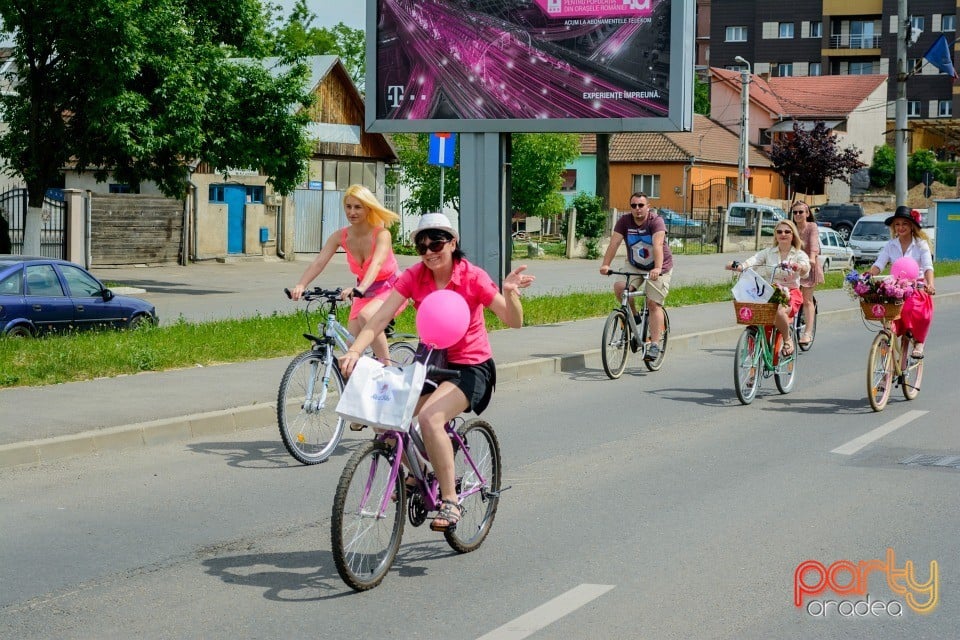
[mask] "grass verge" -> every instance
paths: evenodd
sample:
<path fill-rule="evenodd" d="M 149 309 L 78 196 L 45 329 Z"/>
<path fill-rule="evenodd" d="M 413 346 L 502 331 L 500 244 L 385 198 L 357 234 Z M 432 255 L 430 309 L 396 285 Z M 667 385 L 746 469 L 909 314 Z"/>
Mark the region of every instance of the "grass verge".
<path fill-rule="evenodd" d="M 311 314 L 309 321 L 302 313 L 199 323 L 181 322 L 165 327 L 143 327 L 134 331 L 107 331 L 57 335 L 32 340 L 0 338 L 0 387 L 36 386 L 153 371 L 203 366 L 292 355 L 308 347 L 301 334 L 316 331 L 317 314 Z M 552 296 L 526 297 L 523 302 L 526 325 L 537 325 L 604 316 L 614 304 L 610 292 L 574 293 Z M 674 307 L 731 300 L 730 283 L 673 287 L 668 300 L 669 306 Z M 408 308 L 397 318 L 397 330 L 402 333 L 415 333 L 413 308 Z M 938 276 L 960 275 L 960 262 L 941 262 L 937 264 Z M 821 288 L 828 289 L 842 286 L 844 273 L 830 272 Z M 504 327 L 493 314 L 486 312 L 487 329 L 494 330 Z M 346 323 L 346 308 L 341 321 Z"/>

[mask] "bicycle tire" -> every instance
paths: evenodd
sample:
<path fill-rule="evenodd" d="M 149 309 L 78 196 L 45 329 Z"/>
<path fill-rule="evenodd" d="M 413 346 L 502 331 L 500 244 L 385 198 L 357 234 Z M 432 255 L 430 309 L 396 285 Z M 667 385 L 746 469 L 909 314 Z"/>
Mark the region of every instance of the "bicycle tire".
<path fill-rule="evenodd" d="M 389 345 L 389 355 L 390 359 L 393 364 L 401 366 L 413 363 L 415 357 L 417 352 L 415 346 L 407 342 L 394 342 Z"/>
<path fill-rule="evenodd" d="M 347 585 L 357 591 L 369 590 L 380 584 L 390 570 L 400 546 L 405 520 L 406 498 L 401 474 L 397 473 L 392 484 L 390 478 L 394 448 L 382 442 L 368 441 L 350 457 L 340 477 L 334 499 L 331 522 L 331 544 L 333 559 L 339 575 Z M 379 507 L 386 503 L 386 509 L 381 513 Z"/>
<path fill-rule="evenodd" d="M 794 352 L 791 356 L 785 357 L 781 356 L 775 369 L 774 378 L 777 388 L 781 394 L 785 394 L 790 393 L 796 384 L 797 368 L 799 359 L 798 357 L 799 353 L 796 349 L 797 343 L 797 334 L 794 326 L 790 324 L 789 329 L 791 335 L 791 339 L 795 347 Z M 778 332 L 774 329 L 772 343 L 777 344 L 776 335 Z"/>
<path fill-rule="evenodd" d="M 752 325 L 745 328 L 738 339 L 735 351 L 734 372 L 735 391 L 740 402 L 745 405 L 750 404 L 756 396 L 760 383 L 760 366 L 759 329 Z"/>
<path fill-rule="evenodd" d="M 602 364 L 605 372 L 610 379 L 616 379 L 621 376 L 625 368 L 630 345 L 630 330 L 627 318 L 622 310 L 617 309 L 610 312 L 605 323 L 602 336 L 601 355 Z"/>
<path fill-rule="evenodd" d="M 868 399 L 873 410 L 878 412 L 883 410 L 889 399 L 892 385 L 893 367 L 893 350 L 890 335 L 884 331 L 880 331 L 872 342 L 868 355 L 867 372 L 866 376 Z"/>
<path fill-rule="evenodd" d="M 661 338 L 656 345 L 659 347 L 659 354 L 654 360 L 648 361 L 644 358 L 644 364 L 649 371 L 658 371 L 662 366 L 666 352 L 670 330 L 669 317 L 665 308 L 663 308 L 664 320 L 664 326 Z M 644 333 L 646 334 L 649 325 L 649 321 L 645 326 Z M 646 335 L 644 335 L 642 341 L 646 342 Z"/>
<path fill-rule="evenodd" d="M 500 449 L 496 435 L 491 425 L 482 419 L 473 419 L 462 425 L 458 431 L 466 446 L 474 463 L 486 482 L 481 489 L 475 469 L 468 464 L 462 448 L 455 451 L 454 466 L 458 497 L 462 516 L 456 527 L 445 531 L 445 538 L 450 547 L 460 553 L 467 553 L 476 550 L 488 535 L 497 512 L 502 475 Z"/>
<path fill-rule="evenodd" d="M 810 342 L 802 345 L 799 341 L 795 344 L 804 352 L 808 351 L 812 347 L 816 337 L 818 313 L 818 303 L 815 296 L 813 299 L 814 307 L 814 314 L 812 326 L 807 327 L 804 312 L 804 306 L 801 305 L 800 309 L 795 317 L 794 327 L 798 337 L 802 335 L 804 331 L 810 332 L 811 338 Z"/>
<path fill-rule="evenodd" d="M 335 359 L 326 388 L 326 396 L 320 407 L 306 401 L 308 385 L 314 384 L 314 398 L 322 381 L 322 373 L 324 369 L 324 353 L 316 349 L 299 354 L 291 361 L 282 377 L 277 396 L 277 416 L 278 426 L 284 446 L 293 458 L 306 465 L 318 464 L 326 461 L 339 443 L 344 430 L 344 422 L 335 412 L 344 384 Z"/>
<path fill-rule="evenodd" d="M 908 401 L 913 400 L 919 395 L 920 387 L 922 382 L 924 359 L 914 359 L 909 357 L 913 347 L 913 343 L 911 340 L 907 346 L 905 359 L 907 364 L 903 368 L 901 380 L 901 386 L 904 397 Z"/>

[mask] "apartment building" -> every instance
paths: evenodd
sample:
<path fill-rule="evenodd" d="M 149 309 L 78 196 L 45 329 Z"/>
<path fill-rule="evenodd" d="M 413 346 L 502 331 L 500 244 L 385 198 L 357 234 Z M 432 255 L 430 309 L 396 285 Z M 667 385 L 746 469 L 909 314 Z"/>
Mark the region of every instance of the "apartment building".
<path fill-rule="evenodd" d="M 797 76 L 857 75 L 888 75 L 886 116 L 890 123 L 886 130 L 893 130 L 897 89 L 897 36 L 907 31 L 898 21 L 898 0 L 796 0 L 786 4 L 757 0 L 711 0 L 709 13 L 710 45 L 705 52 L 711 66 L 740 71 L 746 67 L 735 59 L 739 56 L 750 64 L 753 73 L 766 78 Z M 908 7 L 910 25 L 915 42 L 908 44 L 907 57 L 911 74 L 907 82 L 907 113 L 912 135 L 908 137 L 910 149 L 929 148 L 949 154 L 949 150 L 960 148 L 960 135 L 956 131 L 955 109 L 960 107 L 952 78 L 923 60 L 923 55 L 941 35 L 946 35 L 954 51 L 959 0 L 910 0 Z"/>

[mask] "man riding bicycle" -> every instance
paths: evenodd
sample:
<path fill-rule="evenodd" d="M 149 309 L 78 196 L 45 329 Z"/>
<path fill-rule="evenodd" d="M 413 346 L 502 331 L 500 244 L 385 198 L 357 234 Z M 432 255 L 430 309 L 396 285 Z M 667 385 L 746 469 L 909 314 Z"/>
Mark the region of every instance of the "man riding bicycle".
<path fill-rule="evenodd" d="M 672 254 L 666 241 L 666 226 L 662 218 L 651 212 L 646 194 L 637 191 L 630 198 L 631 215 L 622 215 L 616 223 L 600 268 L 600 273 L 606 275 L 621 243 L 626 240 L 627 260 L 621 270 L 633 273 L 648 273 L 644 291 L 649 309 L 649 328 L 648 339 L 650 343 L 645 350 L 644 361 L 655 361 L 659 355 L 659 342 L 664 329 L 664 318 L 663 305 L 669 290 L 672 266 Z M 620 300 L 625 284 L 618 280 L 613 287 L 616 299 Z M 634 301 L 631 297 L 629 303 L 636 319 L 637 313 Z"/>

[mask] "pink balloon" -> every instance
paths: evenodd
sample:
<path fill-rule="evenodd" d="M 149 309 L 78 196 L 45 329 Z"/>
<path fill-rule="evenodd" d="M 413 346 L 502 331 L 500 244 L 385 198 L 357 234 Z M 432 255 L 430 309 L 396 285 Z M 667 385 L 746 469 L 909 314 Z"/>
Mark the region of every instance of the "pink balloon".
<path fill-rule="evenodd" d="M 464 298 L 459 294 L 451 290 L 443 289 L 432 292 L 424 298 L 417 310 L 416 325 L 421 341 L 433 347 L 442 349 L 450 347 L 461 339 L 466 333 L 470 319 L 470 311 Z"/>
<path fill-rule="evenodd" d="M 911 280 L 915 280 L 919 275 L 919 266 L 915 259 L 909 256 L 904 256 L 894 261 L 891 267 L 891 275 L 895 277 Z"/>

